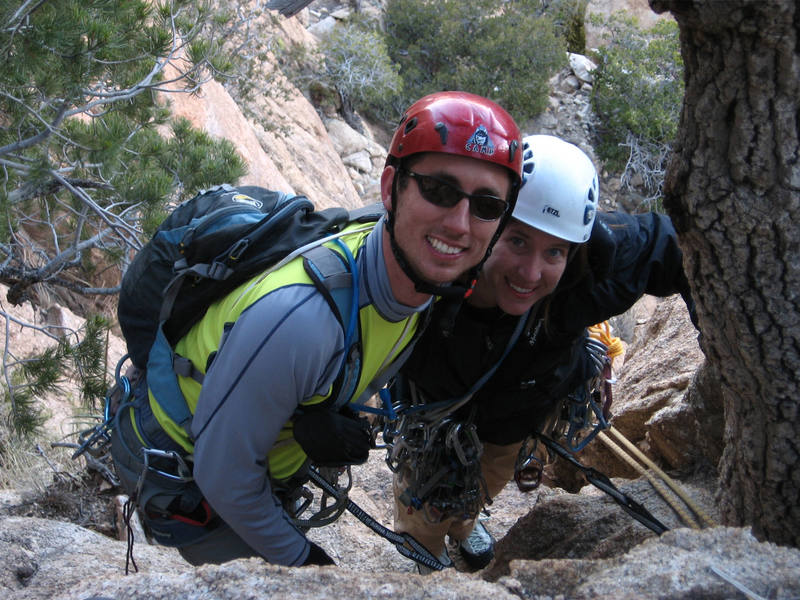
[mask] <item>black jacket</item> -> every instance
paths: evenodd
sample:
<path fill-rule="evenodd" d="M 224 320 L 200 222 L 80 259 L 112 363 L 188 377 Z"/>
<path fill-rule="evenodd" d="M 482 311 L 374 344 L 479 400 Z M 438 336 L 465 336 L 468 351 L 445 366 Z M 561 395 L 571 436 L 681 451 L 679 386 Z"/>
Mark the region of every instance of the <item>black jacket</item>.
<path fill-rule="evenodd" d="M 578 261 L 571 261 L 549 302 L 546 328 L 543 323 L 545 300 L 532 310 L 528 326 L 491 378 L 457 414 L 464 419 L 474 406 L 479 438 L 497 444 L 509 444 L 522 440 L 539 425 L 556 403 L 593 374 L 584 347 L 586 328 L 627 310 L 645 293 L 660 296 L 681 293 L 693 315 L 693 307 L 675 231 L 667 216 L 655 213 L 632 215 L 621 213 L 599 213 L 588 246 L 589 268 L 578 272 Z M 502 356 L 519 318 L 496 309 L 477 309 L 465 303 L 458 313 L 451 334 L 445 335 L 440 323 L 446 305 L 439 302 L 429 325 L 399 376 L 413 381 L 430 402 L 463 396 Z"/>

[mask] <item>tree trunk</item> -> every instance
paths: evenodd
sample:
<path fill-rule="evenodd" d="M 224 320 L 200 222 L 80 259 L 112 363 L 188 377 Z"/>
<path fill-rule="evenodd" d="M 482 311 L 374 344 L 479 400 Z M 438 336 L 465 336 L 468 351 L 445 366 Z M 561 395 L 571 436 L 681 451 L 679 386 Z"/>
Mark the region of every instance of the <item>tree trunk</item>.
<path fill-rule="evenodd" d="M 725 407 L 725 446 L 720 463 L 720 508 L 726 525 L 751 525 L 757 537 L 781 544 L 800 545 L 800 483 L 798 405 L 800 401 L 800 191 L 800 48 L 800 11 L 793 0 L 649 0 L 655 12 L 671 11 L 680 28 L 686 87 L 678 139 L 665 182 L 665 207 L 679 230 L 687 271 L 698 307 L 705 354 L 720 375 Z"/>

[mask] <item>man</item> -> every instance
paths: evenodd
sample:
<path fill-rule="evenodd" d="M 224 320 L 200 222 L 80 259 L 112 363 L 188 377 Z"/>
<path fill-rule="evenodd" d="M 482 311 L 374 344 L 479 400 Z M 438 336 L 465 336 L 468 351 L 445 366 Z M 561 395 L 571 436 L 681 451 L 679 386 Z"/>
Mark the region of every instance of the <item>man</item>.
<path fill-rule="evenodd" d="M 451 401 L 450 410 L 439 408 L 435 419 L 418 410 L 419 421 L 407 418 L 396 449 L 419 447 L 403 436 L 438 436 L 428 443 L 440 452 L 405 458 L 395 450 L 395 528 L 411 534 L 444 562 L 449 562 L 444 542 L 446 535 L 458 543 L 458 551 L 472 568 L 486 567 L 493 555 L 493 539 L 476 517 L 486 501 L 496 496 L 513 476 L 522 441 L 538 430 L 566 396 L 597 373 L 585 349 L 586 328 L 627 310 L 645 293 L 662 296 L 680 292 L 693 310 L 674 228 L 667 216 L 653 213 L 632 216 L 620 213 L 597 213 L 599 202 L 598 178 L 590 158 L 577 147 L 553 136 L 535 135 L 524 138 L 523 183 L 512 217 L 486 262 L 475 289 L 458 314 L 453 329 L 446 335 L 432 326 L 425 331 L 402 370 L 393 397 L 397 406 L 407 406 L 412 401 L 439 407 Z M 432 319 L 435 323 L 441 308 L 436 307 Z M 467 434 L 474 425 L 476 438 Z"/>
<path fill-rule="evenodd" d="M 346 353 L 342 328 L 320 290 L 311 283 L 299 257 L 277 270 L 246 283 L 209 307 L 205 316 L 176 345 L 175 350 L 205 375 L 202 386 L 189 376 L 177 378 L 193 415 L 191 437 L 167 416 L 153 396 L 140 390 L 130 415 L 122 414 L 112 443 L 120 477 L 133 494 L 141 483 L 135 470 L 125 468 L 122 448 L 153 447 L 193 458 L 194 493 L 183 493 L 165 508 L 152 501 L 144 509 L 146 525 L 177 547 L 191 564 L 218 563 L 240 557 L 260 556 L 270 562 L 283 565 L 332 564 L 332 560 L 293 523 L 275 492 L 288 492 L 299 484 L 308 458 L 351 464 L 365 461 L 371 438 L 362 423 L 351 415 L 313 409 L 331 396 Z M 362 366 L 350 402 L 358 398 L 391 364 L 411 342 L 434 295 L 464 295 L 465 288 L 449 284 L 467 270 L 474 275 L 514 205 L 521 172 L 520 134 L 510 115 L 486 98 L 457 91 L 429 95 L 410 106 L 394 135 L 380 183 L 385 215 L 374 228 L 351 226 L 341 240 L 355 257 L 355 268 L 360 286 L 358 297 Z M 483 143 L 469 142 L 483 128 L 487 135 Z"/>

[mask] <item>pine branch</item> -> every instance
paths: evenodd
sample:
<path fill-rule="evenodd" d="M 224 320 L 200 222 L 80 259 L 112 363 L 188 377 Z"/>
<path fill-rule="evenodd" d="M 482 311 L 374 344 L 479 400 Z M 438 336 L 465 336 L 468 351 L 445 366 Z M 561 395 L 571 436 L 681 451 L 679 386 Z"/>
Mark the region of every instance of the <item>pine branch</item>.
<path fill-rule="evenodd" d="M 65 101 L 59 108 L 53 120 L 49 124 L 45 122 L 45 129 L 33 136 L 7 145 L 0 148 L 0 156 L 15 153 L 21 150 L 32 147 L 42 142 L 53 134 L 58 128 L 66 116 L 70 115 Z M 37 113 L 25 105 L 26 108 L 36 116 L 39 120 L 44 121 Z M 8 97 L 8 93 L 3 95 Z"/>
<path fill-rule="evenodd" d="M 3 50 L 1 54 L 8 55 L 14 37 L 29 17 L 34 12 L 48 0 L 40 0 L 32 7 L 28 11 L 28 7 L 34 0 L 26 0 L 21 7 L 18 8 L 16 12 L 11 18 L 9 24 L 13 24 L 15 21 L 17 22 L 13 29 L 9 38 L 9 42 Z"/>
<path fill-rule="evenodd" d="M 51 175 L 60 182 L 76 197 L 87 204 L 124 242 L 132 248 L 137 250 L 141 248 L 142 244 L 139 239 L 141 232 L 116 215 L 100 207 L 83 189 L 73 186 L 68 180 L 64 178 L 55 171 L 51 171 Z"/>
<path fill-rule="evenodd" d="M 55 194 L 63 187 L 63 183 L 53 178 L 52 180 L 36 185 L 26 182 L 23 186 L 11 191 L 8 195 L 9 204 L 15 204 L 27 201 L 36 197 Z M 76 187 L 91 189 L 100 189 L 108 191 L 112 191 L 114 187 L 107 183 L 88 179 L 78 178 L 64 178 L 68 183 Z M 0 163 L 4 162 L 0 159 Z"/>
<path fill-rule="evenodd" d="M 16 305 L 15 299 L 19 300 L 22 296 L 24 290 L 36 283 L 47 281 L 51 283 L 55 283 L 53 275 L 70 262 L 74 263 L 78 261 L 82 252 L 97 246 L 112 230 L 108 228 L 90 238 L 76 244 L 49 260 L 47 264 L 37 269 L 15 268 L 8 268 L 0 270 L 0 281 L 11 284 L 11 288 L 8 293 L 9 301 Z M 77 286 L 70 284 L 62 280 L 60 285 L 74 289 L 103 289 Z"/>

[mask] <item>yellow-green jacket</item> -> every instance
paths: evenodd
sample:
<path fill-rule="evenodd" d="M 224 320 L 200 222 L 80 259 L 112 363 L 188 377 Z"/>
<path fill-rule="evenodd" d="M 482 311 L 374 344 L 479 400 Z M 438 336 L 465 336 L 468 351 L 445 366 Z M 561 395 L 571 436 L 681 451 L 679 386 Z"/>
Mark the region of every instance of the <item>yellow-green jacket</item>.
<path fill-rule="evenodd" d="M 194 477 L 207 500 L 229 526 L 270 562 L 289 565 L 302 563 L 309 550 L 304 535 L 292 524 L 272 494 L 270 481 L 288 478 L 300 468 L 307 457 L 292 436 L 291 418 L 298 407 L 326 400 L 344 359 L 344 333 L 332 310 L 303 267 L 300 257 L 264 277 L 254 278 L 212 305 L 205 315 L 175 347 L 177 353 L 189 359 L 206 376 L 202 386 L 189 377 L 179 377 L 180 386 L 193 414 L 194 448 L 184 430 L 172 421 L 150 395 L 150 407 L 169 436 L 194 455 Z M 383 221 L 372 228 L 356 224 L 347 229 L 353 232 L 341 238 L 355 256 L 359 281 L 359 313 L 362 367 L 352 402 L 382 373 L 412 340 L 424 306 L 406 307 L 393 298 L 382 253 Z M 214 360 L 205 372 L 210 356 Z"/>

